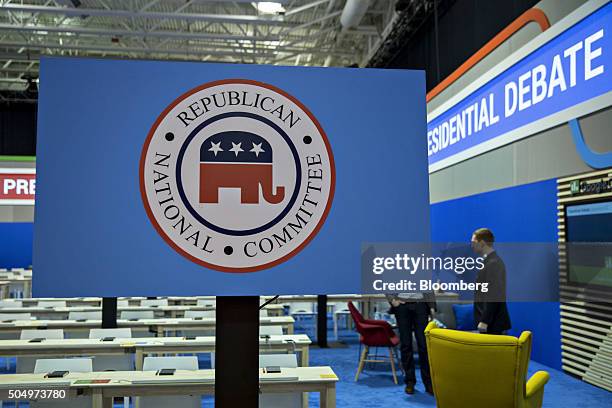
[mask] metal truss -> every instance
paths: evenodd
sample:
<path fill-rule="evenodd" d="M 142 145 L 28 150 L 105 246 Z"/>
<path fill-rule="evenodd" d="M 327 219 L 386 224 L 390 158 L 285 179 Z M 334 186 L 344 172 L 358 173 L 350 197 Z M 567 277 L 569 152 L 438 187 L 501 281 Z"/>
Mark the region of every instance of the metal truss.
<path fill-rule="evenodd" d="M 361 65 L 366 67 L 381 68 L 387 67 L 417 32 L 429 19 L 434 18 L 434 13 L 442 14 L 457 0 L 399 0 L 398 5 L 401 9 L 399 12 L 391 11 L 387 13 L 384 24 L 384 28 L 379 39 L 373 44 L 368 46 L 368 50 L 361 61 Z"/>
<path fill-rule="evenodd" d="M 338 21 L 346 0 L 277 0 L 284 4 L 284 12 L 277 14 L 264 14 L 259 11 L 254 3 L 238 0 L 234 1 L 190 0 L 0 0 L 0 90 L 21 92 L 37 77 L 40 57 L 48 55 L 53 56 L 202 61 L 219 62 L 319 66 L 347 66 L 364 60 L 381 40 L 383 31 L 393 16 L 395 0 L 371 0 L 368 11 L 358 27 L 343 29 Z"/>

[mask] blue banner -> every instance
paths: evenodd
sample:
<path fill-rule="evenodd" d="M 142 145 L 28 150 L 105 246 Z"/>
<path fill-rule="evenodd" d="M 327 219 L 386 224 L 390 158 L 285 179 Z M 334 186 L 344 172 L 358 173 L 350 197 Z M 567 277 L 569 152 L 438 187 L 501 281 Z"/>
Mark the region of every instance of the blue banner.
<path fill-rule="evenodd" d="M 612 89 L 612 77 L 609 72 L 611 61 L 611 19 L 612 4 L 608 3 L 542 46 L 484 85 L 457 104 L 428 123 L 427 137 L 429 164 L 431 165 L 488 141 L 501 137 L 509 132 L 606 93 Z"/>

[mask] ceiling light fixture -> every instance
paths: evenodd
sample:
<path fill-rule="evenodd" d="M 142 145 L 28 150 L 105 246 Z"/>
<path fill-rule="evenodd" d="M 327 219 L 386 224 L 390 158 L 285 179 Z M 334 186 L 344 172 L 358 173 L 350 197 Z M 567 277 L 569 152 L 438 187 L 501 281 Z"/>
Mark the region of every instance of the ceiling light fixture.
<path fill-rule="evenodd" d="M 257 10 L 261 13 L 266 14 L 276 14 L 282 13 L 286 12 L 282 4 L 278 2 L 257 2 L 256 5 Z"/>

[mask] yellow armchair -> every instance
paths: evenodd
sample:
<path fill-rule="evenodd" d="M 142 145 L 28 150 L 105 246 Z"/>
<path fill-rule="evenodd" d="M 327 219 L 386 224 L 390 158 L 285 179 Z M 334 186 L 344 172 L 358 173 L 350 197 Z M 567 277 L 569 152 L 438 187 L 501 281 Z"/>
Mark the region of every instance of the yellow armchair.
<path fill-rule="evenodd" d="M 550 376 L 546 371 L 538 371 L 526 382 L 527 370 L 530 356 L 532 339 L 531 332 L 523 332 L 519 338 L 501 335 L 489 335 L 437 328 L 434 322 L 430 322 L 425 331 L 433 389 L 438 408 L 541 408 L 545 386 Z"/>

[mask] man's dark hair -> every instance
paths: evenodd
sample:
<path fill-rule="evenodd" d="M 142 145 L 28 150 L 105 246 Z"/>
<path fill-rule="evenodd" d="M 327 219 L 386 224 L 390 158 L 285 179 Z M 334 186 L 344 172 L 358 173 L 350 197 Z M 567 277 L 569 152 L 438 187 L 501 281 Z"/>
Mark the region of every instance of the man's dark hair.
<path fill-rule="evenodd" d="M 487 228 L 480 228 L 475 231 L 474 231 L 473 235 L 475 236 L 476 241 L 483 241 L 489 245 L 493 244 L 495 239 L 493 234 L 492 231 Z"/>

